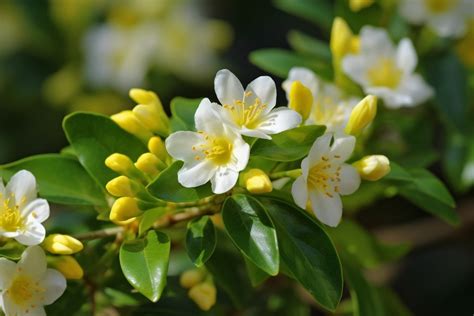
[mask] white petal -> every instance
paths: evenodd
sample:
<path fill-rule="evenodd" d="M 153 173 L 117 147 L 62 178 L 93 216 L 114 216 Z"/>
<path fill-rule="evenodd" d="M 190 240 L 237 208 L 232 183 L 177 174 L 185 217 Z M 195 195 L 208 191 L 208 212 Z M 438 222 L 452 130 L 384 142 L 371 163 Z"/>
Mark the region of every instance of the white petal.
<path fill-rule="evenodd" d="M 204 98 L 200 103 L 195 113 L 195 126 L 198 131 L 215 132 L 219 133 L 222 129 L 222 106 L 215 103 L 210 102 L 209 98 Z M 217 125 L 217 129 L 216 131 L 215 125 Z"/>
<path fill-rule="evenodd" d="M 192 187 L 196 187 L 204 184 L 208 182 L 214 175 L 216 168 L 212 162 L 204 160 L 197 163 L 191 164 L 184 164 L 182 168 L 178 172 L 178 182 L 185 187 L 191 188 Z"/>
<path fill-rule="evenodd" d="M 387 108 L 396 109 L 404 106 L 408 107 L 416 105 L 414 102 L 413 98 L 409 95 L 398 90 L 394 90 L 384 87 L 369 87 L 364 89 L 365 93 L 374 95 L 382 99 L 384 103 Z"/>
<path fill-rule="evenodd" d="M 12 300 L 9 295 L 3 295 L 3 308 L 6 315 L 25 316 L 24 309 L 20 306 L 16 304 Z"/>
<path fill-rule="evenodd" d="M 316 163 L 320 161 L 322 156 L 324 156 L 328 154 L 330 149 L 330 143 L 333 136 L 333 135 L 329 133 L 321 136 L 316 139 L 311 148 L 308 155 L 308 163 L 309 167 L 311 167 Z"/>
<path fill-rule="evenodd" d="M 319 81 L 318 77 L 314 73 L 314 72 L 306 68 L 300 67 L 292 67 L 289 72 L 288 79 L 283 82 L 283 88 L 286 92 L 287 98 L 291 88 L 291 84 L 296 81 L 300 82 L 307 88 L 312 92 L 313 96 L 317 93 L 319 86 Z"/>
<path fill-rule="evenodd" d="M 365 87 L 369 84 L 367 77 L 367 71 L 369 67 L 369 62 L 364 55 L 354 55 L 348 54 L 343 58 L 342 63 L 342 68 L 345 74 L 354 81 L 359 84 Z"/>
<path fill-rule="evenodd" d="M 2 199 L 5 194 L 5 189 L 6 191 L 3 181 L 3 180 L 0 176 L 0 201 L 2 201 Z"/>
<path fill-rule="evenodd" d="M 3 258 L 0 258 L 0 292 L 8 287 L 13 278 L 15 274 L 16 267 L 16 263 L 7 259 Z"/>
<path fill-rule="evenodd" d="M 340 176 L 339 193 L 342 195 L 349 195 L 355 192 L 359 188 L 361 180 L 359 174 L 355 168 L 347 164 L 343 164 L 341 167 Z"/>
<path fill-rule="evenodd" d="M 244 127 L 239 130 L 239 131 L 242 135 L 251 137 L 265 139 L 269 140 L 273 138 L 264 132 L 260 130 L 256 129 L 248 129 L 245 127 Z"/>
<path fill-rule="evenodd" d="M 30 306 L 28 309 L 28 313 L 24 314 L 24 316 L 45 316 L 47 315 L 45 310 L 43 306 L 35 306 L 34 308 Z"/>
<path fill-rule="evenodd" d="M 44 240 L 46 232 L 44 227 L 41 223 L 34 221 L 30 221 L 32 222 L 27 222 L 27 226 L 24 232 L 20 232 L 15 238 L 15 240 L 26 246 L 31 246 L 40 244 Z"/>
<path fill-rule="evenodd" d="M 21 268 L 21 272 L 27 274 L 37 280 L 43 279 L 47 267 L 46 256 L 43 250 L 40 246 L 31 246 L 24 251 L 20 260 L 17 264 L 17 268 Z"/>
<path fill-rule="evenodd" d="M 56 270 L 52 269 L 47 269 L 45 276 L 41 282 L 41 286 L 46 290 L 44 294 L 44 299 L 43 304 L 46 305 L 52 304 L 55 301 L 63 294 L 67 286 L 65 277 L 61 273 Z"/>
<path fill-rule="evenodd" d="M 460 37 L 465 33 L 466 29 L 466 23 L 462 15 L 462 13 L 457 10 L 453 10 L 441 15 L 435 15 L 431 17 L 428 22 L 431 28 L 435 30 L 437 34 L 443 37 Z"/>
<path fill-rule="evenodd" d="M 26 205 L 21 211 L 22 216 L 26 218 L 28 219 L 26 220 L 32 220 L 41 223 L 49 217 L 50 211 L 49 205 L 46 199 L 36 199 Z"/>
<path fill-rule="evenodd" d="M 269 113 L 263 118 L 262 117 L 262 122 L 258 125 L 257 129 L 265 133 L 270 134 L 274 134 L 278 133 L 297 127 L 302 121 L 301 115 L 294 111 L 286 107 L 280 107 L 273 110 Z"/>
<path fill-rule="evenodd" d="M 361 53 L 366 54 L 370 56 L 378 55 L 389 56 L 394 53 L 394 49 L 393 44 L 386 30 L 384 29 L 366 25 L 362 28 L 360 32 L 361 48 Z"/>
<path fill-rule="evenodd" d="M 420 24 L 424 22 L 427 16 L 426 8 L 423 1 L 406 0 L 402 0 L 399 6 L 399 11 L 401 16 L 408 20 L 411 24 Z"/>
<path fill-rule="evenodd" d="M 292 186 L 292 195 L 296 205 L 303 209 L 306 209 L 306 205 L 308 200 L 308 193 L 307 184 L 305 179 L 304 176 L 299 176 L 294 182 Z"/>
<path fill-rule="evenodd" d="M 330 154 L 332 159 L 338 162 L 343 162 L 350 158 L 353 152 L 355 147 L 356 139 L 354 136 L 349 136 L 346 135 L 334 137 L 334 142 L 331 148 Z"/>
<path fill-rule="evenodd" d="M 245 92 L 251 92 L 251 95 L 245 97 L 245 102 L 248 104 L 254 104 L 255 98 L 259 98 L 261 102 L 267 106 L 265 109 L 268 112 L 275 107 L 276 103 L 276 87 L 275 83 L 271 77 L 267 76 L 260 76 L 251 82 L 247 87 Z"/>
<path fill-rule="evenodd" d="M 340 197 L 337 193 L 331 198 L 317 191 L 309 191 L 309 196 L 313 210 L 320 221 L 325 224 L 332 227 L 336 227 L 339 223 L 341 219 L 342 215 L 342 202 Z"/>
<path fill-rule="evenodd" d="M 205 141 L 203 135 L 198 133 L 187 131 L 179 131 L 172 134 L 166 139 L 165 144 L 166 148 L 168 152 L 173 158 L 177 160 L 188 161 L 193 161 L 196 156 L 196 152 L 193 148 L 193 146 L 197 146 Z"/>
<path fill-rule="evenodd" d="M 402 84 L 398 90 L 402 93 L 410 96 L 412 103 L 411 105 L 414 106 L 422 103 L 426 101 L 431 98 L 434 94 L 433 90 L 424 80 L 421 75 L 417 74 L 413 74 L 413 75 L 405 79 Z"/>
<path fill-rule="evenodd" d="M 237 182 L 238 176 L 238 172 L 229 168 L 224 167 L 220 167 L 215 174 L 211 181 L 212 186 L 212 190 L 215 194 L 219 194 L 224 193 L 228 191 L 234 187 Z"/>
<path fill-rule="evenodd" d="M 250 147 L 246 142 L 241 139 L 238 139 L 234 141 L 232 155 L 233 167 L 235 171 L 239 171 L 243 170 L 247 166 L 249 158 L 250 152 Z"/>
<path fill-rule="evenodd" d="M 32 173 L 26 170 L 22 170 L 13 175 L 6 187 L 6 193 L 14 193 L 17 205 L 19 205 L 23 202 L 27 201 L 28 202 L 36 198 L 37 194 L 36 182 L 35 178 Z"/>
<path fill-rule="evenodd" d="M 231 72 L 226 69 L 224 69 L 217 72 L 214 83 L 215 90 L 217 97 L 222 105 L 229 104 L 233 104 L 234 100 L 242 100 L 244 95 L 244 90 L 242 85 L 238 78 Z"/>
<path fill-rule="evenodd" d="M 397 48 L 396 59 L 396 63 L 399 68 L 403 70 L 405 74 L 411 74 L 415 69 L 418 62 L 417 55 L 415 49 L 411 40 L 407 38 L 403 38 L 399 43 Z"/>
<path fill-rule="evenodd" d="M 302 174 L 305 180 L 307 180 L 309 172 L 309 158 L 307 157 L 303 159 L 301 163 Z"/>

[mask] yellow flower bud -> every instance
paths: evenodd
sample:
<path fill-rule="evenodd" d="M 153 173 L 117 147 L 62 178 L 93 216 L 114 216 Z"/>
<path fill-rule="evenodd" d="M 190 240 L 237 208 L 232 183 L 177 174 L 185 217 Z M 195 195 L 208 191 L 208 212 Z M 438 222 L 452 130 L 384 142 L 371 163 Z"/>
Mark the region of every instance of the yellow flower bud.
<path fill-rule="evenodd" d="M 188 293 L 188 296 L 198 305 L 201 310 L 207 311 L 211 309 L 215 305 L 216 301 L 216 289 L 214 285 L 206 282 L 207 283 L 202 283 L 192 287 Z"/>
<path fill-rule="evenodd" d="M 76 280 L 82 279 L 84 273 L 82 268 L 75 258 L 71 256 L 58 256 L 50 260 L 50 265 L 64 275 L 65 279 Z"/>
<path fill-rule="evenodd" d="M 163 141 L 160 137 L 155 136 L 149 139 L 148 146 L 149 151 L 153 154 L 159 159 L 164 162 L 167 160 L 168 156 L 165 145 Z"/>
<path fill-rule="evenodd" d="M 131 172 L 130 171 L 135 169 L 135 167 L 131 159 L 127 156 L 122 154 L 116 153 L 115 153 L 107 157 L 105 161 L 105 165 L 110 169 L 120 174 L 128 175 L 127 174 Z"/>
<path fill-rule="evenodd" d="M 357 135 L 368 125 L 372 122 L 376 115 L 377 109 L 377 97 L 372 95 L 368 95 L 355 106 L 351 113 L 349 120 L 345 129 L 345 132 L 350 135 Z"/>
<path fill-rule="evenodd" d="M 313 102 L 313 96 L 311 91 L 299 81 L 294 81 L 290 87 L 289 98 L 289 108 L 290 108 L 299 113 L 302 117 L 304 122 L 309 116 L 312 108 Z"/>
<path fill-rule="evenodd" d="M 78 240 L 69 235 L 55 234 L 47 236 L 42 245 L 44 249 L 53 254 L 68 255 L 76 253 L 83 249 L 83 244 Z"/>
<path fill-rule="evenodd" d="M 373 155 L 369 156 L 365 156 L 362 159 L 352 164 L 359 173 L 362 179 L 372 181 L 376 181 L 380 179 L 389 173 L 391 169 L 389 160 L 386 156 L 380 155 Z"/>
<path fill-rule="evenodd" d="M 371 6 L 374 2 L 374 0 L 349 0 L 349 5 L 351 10 L 355 12 L 357 12 L 364 8 Z"/>
<path fill-rule="evenodd" d="M 129 197 L 134 197 L 139 189 L 139 184 L 129 178 L 125 176 L 119 176 L 109 181 L 106 185 L 106 190 L 112 195 L 118 197 L 128 196 Z"/>
<path fill-rule="evenodd" d="M 255 194 L 259 194 L 271 192 L 273 188 L 270 179 L 266 173 L 259 169 L 251 169 L 243 174 L 243 179 L 246 189 L 250 192 Z"/>
<path fill-rule="evenodd" d="M 334 59 L 338 60 L 348 53 L 351 49 L 353 34 L 351 30 L 347 24 L 345 20 L 339 17 L 336 17 L 333 23 L 331 33 L 330 44 L 330 48 Z"/>
<path fill-rule="evenodd" d="M 113 205 L 109 216 L 110 220 L 116 224 L 121 225 L 129 224 L 135 220 L 137 216 L 141 216 L 142 212 L 139 208 L 136 199 L 129 197 L 121 197 L 115 201 Z"/>
<path fill-rule="evenodd" d="M 153 136 L 153 135 L 147 127 L 142 124 L 135 115 L 134 112 L 128 110 L 124 111 L 118 113 L 111 116 L 111 119 L 116 123 L 123 129 L 129 133 L 136 136 L 144 141 L 148 141 L 149 138 Z"/>
<path fill-rule="evenodd" d="M 132 100 L 139 104 L 152 104 L 157 106 L 157 107 L 162 109 L 162 105 L 160 100 L 156 94 L 154 92 L 145 90 L 143 89 L 134 88 L 129 91 L 129 95 Z"/>
<path fill-rule="evenodd" d="M 153 154 L 151 153 L 145 153 L 140 156 L 135 164 L 136 168 L 153 178 L 158 175 L 160 171 L 167 167 L 166 166 L 166 165 Z"/>
<path fill-rule="evenodd" d="M 168 119 L 164 120 L 160 114 L 155 106 L 150 104 L 140 104 L 134 107 L 133 112 L 135 116 L 142 124 L 144 126 L 148 129 L 156 133 L 161 134 L 167 135 L 169 131 L 169 126 L 167 120 Z"/>
<path fill-rule="evenodd" d="M 205 273 L 203 270 L 199 269 L 191 269 L 193 270 L 188 270 L 182 273 L 180 277 L 180 285 L 184 288 L 191 288 L 195 286 L 203 281 L 205 277 Z"/>

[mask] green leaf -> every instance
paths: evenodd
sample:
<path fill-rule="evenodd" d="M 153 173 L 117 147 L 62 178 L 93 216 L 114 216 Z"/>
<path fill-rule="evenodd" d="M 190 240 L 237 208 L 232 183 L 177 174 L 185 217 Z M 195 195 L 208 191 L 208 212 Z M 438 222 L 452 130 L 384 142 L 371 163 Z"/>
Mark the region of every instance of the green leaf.
<path fill-rule="evenodd" d="M 175 97 L 171 102 L 171 106 L 172 117 L 175 121 L 176 129 L 173 129 L 174 131 L 179 130 L 186 130 L 193 131 L 195 130 L 194 121 L 194 115 L 202 99 L 203 98 L 197 99 L 191 99 L 180 97 Z"/>
<path fill-rule="evenodd" d="M 158 301 L 166 284 L 170 249 L 170 241 L 167 235 L 163 233 L 154 231 L 150 231 L 147 235 L 145 239 L 140 239 L 124 242 L 120 249 L 120 264 L 123 272 L 126 278 L 133 287 L 149 299 L 154 302 Z"/>
<path fill-rule="evenodd" d="M 189 222 L 187 226 L 186 239 L 186 249 L 189 257 L 194 264 L 198 267 L 202 266 L 211 256 L 215 249 L 216 245 L 216 232 L 212 221 L 209 216 L 203 216 L 203 217 L 195 219 Z"/>
<path fill-rule="evenodd" d="M 224 225 L 230 237 L 243 254 L 258 267 L 270 275 L 276 275 L 279 271 L 279 256 L 276 232 L 271 221 L 262 205 L 255 199 L 250 196 L 240 194 L 228 197 L 223 206 L 222 214 Z"/>
<path fill-rule="evenodd" d="M 12 242 L 8 242 L 0 247 L 0 258 L 6 258 L 12 260 L 19 260 L 21 257 L 26 247 L 16 242 L 10 241 Z"/>
<path fill-rule="evenodd" d="M 288 35 L 288 41 L 291 47 L 298 52 L 306 55 L 310 55 L 315 58 L 318 58 L 327 62 L 330 63 L 332 62 L 332 55 L 328 43 L 320 40 L 304 33 L 296 30 L 291 30 Z"/>
<path fill-rule="evenodd" d="M 404 168 L 392 161 L 390 161 L 390 169 L 391 167 L 390 173 L 386 175 L 383 179 L 384 181 L 386 180 L 402 182 L 411 182 L 413 179 L 410 173 L 404 169 Z"/>
<path fill-rule="evenodd" d="M 310 0 L 274 0 L 275 6 L 284 11 L 306 19 L 309 21 L 314 23 L 326 30 L 330 30 L 334 19 L 333 9 L 329 1 L 323 0 L 316 1 Z"/>
<path fill-rule="evenodd" d="M 15 173 L 23 169 L 27 170 L 33 173 L 37 181 L 40 195 L 51 202 L 63 204 L 106 206 L 105 194 L 103 190 L 86 171 L 76 159 L 58 154 L 47 154 L 41 155 L 33 156 L 1 166 L 0 167 L 0 177 L 8 179 Z"/>
<path fill-rule="evenodd" d="M 252 156 L 257 156 L 274 161 L 292 161 L 300 159 L 306 156 L 308 153 L 315 140 L 324 133 L 326 127 L 320 126 L 312 125 L 310 126 L 303 126 L 289 130 L 273 135 L 271 140 L 258 139 L 253 145 L 251 150 Z"/>
<path fill-rule="evenodd" d="M 252 52 L 249 56 L 250 61 L 255 65 L 268 72 L 282 78 L 286 78 L 291 68 L 296 67 L 305 67 L 311 69 L 319 76 L 327 80 L 331 80 L 333 75 L 331 65 L 330 63 L 319 61 L 312 57 L 306 56 L 282 49 L 272 48 L 267 49 L 262 49 Z"/>
<path fill-rule="evenodd" d="M 449 192 L 441 181 L 428 171 L 423 169 L 415 169 L 410 171 L 413 181 L 400 187 L 400 194 L 407 199 L 422 209 L 440 218 L 453 225 L 459 224 L 459 217 L 455 210 L 455 202 Z"/>
<path fill-rule="evenodd" d="M 159 207 L 147 210 L 146 210 L 141 218 L 139 226 L 139 234 L 142 235 L 146 232 L 151 228 L 152 228 L 155 222 L 160 218 L 167 212 L 167 208 L 165 207 Z"/>
<path fill-rule="evenodd" d="M 264 271 L 259 268 L 248 259 L 244 256 L 245 265 L 247 270 L 247 273 L 251 282 L 252 286 L 256 287 L 257 286 L 264 282 L 264 281 L 270 277 L 271 276 Z"/>
<path fill-rule="evenodd" d="M 150 193 L 157 198 L 167 201 L 176 202 L 191 202 L 213 195 L 210 184 L 206 184 L 195 188 L 184 188 L 178 181 L 177 174 L 183 165 L 182 161 L 176 161 L 166 169 L 162 171 L 156 179 L 146 187 Z"/>
<path fill-rule="evenodd" d="M 356 261 L 361 265 L 367 268 L 373 268 L 388 261 L 398 259 L 409 251 L 410 247 L 406 244 L 394 245 L 383 244 L 377 240 L 362 227 L 353 221 L 346 219 L 339 224 L 336 228 L 328 228 L 328 232 L 339 249 L 343 249 L 344 251 L 352 256 L 352 260 Z"/>
<path fill-rule="evenodd" d="M 100 185 L 104 187 L 108 181 L 117 176 L 117 174 L 106 167 L 104 162 L 107 157 L 114 153 L 119 153 L 127 155 L 134 161 L 142 154 L 148 151 L 145 145 L 134 136 L 121 129 L 116 123 L 112 121 L 109 117 L 97 114 L 80 112 L 76 112 L 67 116 L 64 120 L 63 127 L 67 138 L 74 150 L 80 162 L 89 173 Z"/>
<path fill-rule="evenodd" d="M 302 286 L 306 288 L 321 306 L 331 311 L 335 310 L 342 296 L 343 284 L 341 264 L 332 241 L 320 225 L 304 211 L 291 204 L 279 200 L 260 197 L 260 199 L 272 219 L 277 231 L 282 266 L 289 270 L 290 276 L 296 279 Z"/>

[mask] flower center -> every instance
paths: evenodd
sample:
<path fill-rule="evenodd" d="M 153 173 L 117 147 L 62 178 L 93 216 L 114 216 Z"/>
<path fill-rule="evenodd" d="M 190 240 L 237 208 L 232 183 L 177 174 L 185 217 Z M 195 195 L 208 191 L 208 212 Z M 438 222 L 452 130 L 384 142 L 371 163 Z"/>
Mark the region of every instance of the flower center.
<path fill-rule="evenodd" d="M 40 287 L 38 282 L 32 280 L 29 276 L 25 275 L 18 275 L 13 281 L 9 288 L 6 292 L 10 297 L 16 305 L 24 306 L 31 302 L 33 298 L 37 295 L 44 293 L 46 290 Z"/>
<path fill-rule="evenodd" d="M 328 129 L 332 129 L 332 127 L 341 125 L 346 119 L 346 103 L 336 103 L 333 97 L 326 96 L 317 103 L 312 114 L 314 121 L 316 125 L 325 125 Z"/>
<path fill-rule="evenodd" d="M 225 137 L 215 137 L 205 136 L 206 142 L 198 146 L 193 146 L 193 151 L 198 151 L 198 155 L 195 156 L 195 160 L 201 160 L 203 155 L 205 159 L 211 160 L 214 164 L 219 165 L 225 165 L 230 161 L 233 148 L 233 143 Z"/>
<path fill-rule="evenodd" d="M 458 0 L 425 0 L 425 4 L 430 11 L 436 13 L 443 13 L 449 10 L 457 4 Z"/>
<path fill-rule="evenodd" d="M 368 70 L 368 78 L 372 85 L 392 88 L 392 89 L 397 87 L 400 81 L 402 76 L 402 72 L 396 65 L 393 59 L 387 58 L 382 58 L 377 61 L 373 67 Z"/>
<path fill-rule="evenodd" d="M 308 179 L 308 184 L 311 189 L 315 189 L 320 192 L 331 198 L 333 197 L 335 193 L 339 192 L 340 174 L 341 166 L 335 166 L 331 164 L 328 157 L 323 156 L 321 161 L 315 165 L 309 170 Z M 335 158 L 339 158 L 336 155 Z"/>
<path fill-rule="evenodd" d="M 235 100 L 232 105 L 226 104 L 222 107 L 229 112 L 230 116 L 235 123 L 240 127 L 245 127 L 249 129 L 253 129 L 257 127 L 260 122 L 259 118 L 264 110 L 266 109 L 267 105 L 261 102 L 260 98 L 255 98 L 253 104 L 247 104 L 245 98 L 251 95 L 251 92 L 246 92 L 245 96 L 243 100 Z"/>
<path fill-rule="evenodd" d="M 10 232 L 14 232 L 20 230 L 24 228 L 24 220 L 21 215 L 19 208 L 19 206 L 15 204 L 15 197 L 13 193 L 10 198 L 3 200 L 3 205 L 0 205 L 0 227 L 5 231 Z"/>

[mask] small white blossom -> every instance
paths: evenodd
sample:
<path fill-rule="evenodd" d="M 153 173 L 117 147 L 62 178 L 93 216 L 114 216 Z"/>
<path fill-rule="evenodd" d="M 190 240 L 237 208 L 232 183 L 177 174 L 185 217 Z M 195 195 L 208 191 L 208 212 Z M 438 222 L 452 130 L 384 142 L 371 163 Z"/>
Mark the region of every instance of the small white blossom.
<path fill-rule="evenodd" d="M 302 175 L 295 180 L 292 187 L 292 193 L 295 203 L 300 207 L 305 209 L 309 204 L 318 219 L 323 223 L 333 227 L 337 226 L 340 221 L 342 214 L 342 203 L 340 195 L 348 195 L 354 193 L 358 188 L 360 184 L 360 176 L 355 168 L 345 162 L 351 155 L 354 149 L 355 143 L 355 137 L 351 136 L 341 136 L 335 137 L 332 145 L 333 134 L 325 134 L 317 139 L 311 148 L 308 156 L 301 163 Z"/>
<path fill-rule="evenodd" d="M 166 148 L 169 154 L 174 158 L 185 163 L 178 173 L 178 181 L 185 187 L 196 187 L 211 181 L 213 192 L 217 194 L 226 192 L 235 186 L 238 178 L 239 172 L 245 168 L 249 159 L 250 147 L 234 129 L 222 123 L 219 112 L 221 108 L 218 104 L 212 103 L 207 99 L 203 99 L 195 114 L 195 125 L 198 132 L 180 131 L 172 134 L 166 140 Z"/>
<path fill-rule="evenodd" d="M 14 174 L 5 188 L 3 182 L 0 178 L 0 235 L 8 238 L 12 238 L 25 245 L 35 245 L 40 243 L 44 240 L 45 234 L 45 229 L 41 223 L 45 221 L 49 216 L 50 211 L 48 202 L 46 200 L 37 198 L 36 178 L 28 171 L 22 170 Z"/>
<path fill-rule="evenodd" d="M 345 97 L 340 89 L 333 84 L 325 83 L 321 80 L 310 70 L 306 68 L 295 67 L 290 70 L 288 79 L 283 82 L 283 88 L 286 92 L 288 101 L 291 87 L 292 84 L 297 81 L 301 82 L 304 86 L 310 90 L 313 96 L 313 103 L 309 117 L 304 123 L 306 125 L 322 125 L 327 127 L 326 132 L 338 132 L 343 131 L 349 119 L 352 110 L 361 99 L 354 97 Z"/>
<path fill-rule="evenodd" d="M 46 315 L 43 306 L 51 304 L 59 298 L 64 292 L 66 288 L 66 281 L 64 276 L 56 270 L 47 268 L 46 255 L 40 246 L 33 246 L 26 249 L 18 263 L 0 257 L 0 305 L 6 315 L 25 316 L 41 316 Z"/>
<path fill-rule="evenodd" d="M 243 135 L 266 139 L 271 139 L 270 134 L 274 134 L 297 127 L 301 122 L 301 116 L 296 112 L 286 107 L 281 107 L 274 109 L 276 102 L 276 87 L 273 79 L 267 76 L 261 76 L 251 82 L 244 91 L 242 84 L 234 74 L 225 68 L 216 74 L 214 85 L 216 94 L 223 107 L 217 108 L 220 117 L 228 124 L 237 130 Z"/>
<path fill-rule="evenodd" d="M 431 87 L 427 84 L 419 74 L 414 73 L 418 60 L 416 52 L 410 39 L 406 38 L 402 39 L 396 48 L 393 45 L 386 30 L 369 26 L 364 26 L 360 33 L 361 48 L 359 54 L 349 54 L 344 57 L 342 63 L 344 72 L 353 80 L 362 86 L 365 93 L 375 95 L 383 99 L 387 107 L 391 108 L 408 107 L 415 106 L 429 99 L 433 94 Z"/>

